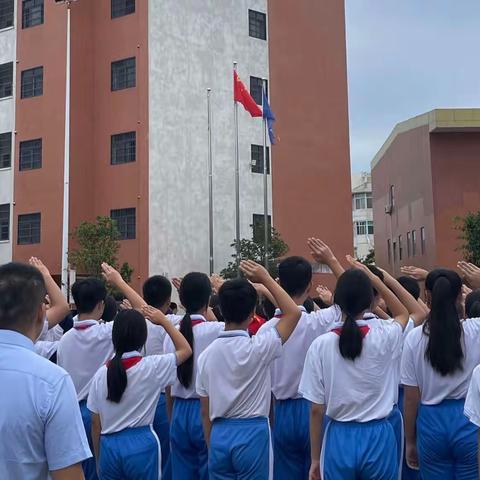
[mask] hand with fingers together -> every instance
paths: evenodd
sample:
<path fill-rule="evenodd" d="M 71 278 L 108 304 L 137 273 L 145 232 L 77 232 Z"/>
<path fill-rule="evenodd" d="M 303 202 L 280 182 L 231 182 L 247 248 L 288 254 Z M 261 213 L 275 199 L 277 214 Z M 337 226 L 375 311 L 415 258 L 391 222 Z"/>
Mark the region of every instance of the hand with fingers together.
<path fill-rule="evenodd" d="M 44 277 L 46 276 L 50 276 L 50 273 L 48 269 L 43 263 L 41 260 L 36 257 L 32 256 L 29 260 L 29 264 L 32 266 L 36 267 Z"/>
<path fill-rule="evenodd" d="M 461 261 L 456 265 L 461 272 L 463 276 L 464 280 L 470 288 L 475 289 L 480 288 L 480 268 L 473 264 L 465 261 Z"/>
<path fill-rule="evenodd" d="M 333 294 L 326 286 L 320 285 L 316 287 L 316 291 L 320 299 L 327 305 L 332 305 L 333 303 Z"/>
<path fill-rule="evenodd" d="M 172 278 L 172 283 L 174 287 L 177 291 L 179 291 L 183 278 L 181 277 L 176 277 Z"/>
<path fill-rule="evenodd" d="M 319 263 L 328 265 L 335 257 L 332 251 L 328 245 L 320 239 L 314 238 L 310 238 L 306 241 L 310 249 L 310 253 L 312 257 L 315 261 Z"/>
<path fill-rule="evenodd" d="M 400 270 L 402 274 L 413 278 L 417 280 L 417 281 L 424 282 L 429 272 L 427 270 L 414 266 L 402 266 Z"/>
<path fill-rule="evenodd" d="M 103 276 L 107 282 L 113 285 L 117 286 L 123 282 L 123 279 L 120 273 L 113 267 L 105 262 L 103 262 L 101 266 Z"/>
<path fill-rule="evenodd" d="M 240 269 L 252 283 L 260 283 L 264 284 L 267 281 L 271 279 L 269 272 L 262 266 L 253 261 L 249 260 L 245 260 L 240 263 Z"/>

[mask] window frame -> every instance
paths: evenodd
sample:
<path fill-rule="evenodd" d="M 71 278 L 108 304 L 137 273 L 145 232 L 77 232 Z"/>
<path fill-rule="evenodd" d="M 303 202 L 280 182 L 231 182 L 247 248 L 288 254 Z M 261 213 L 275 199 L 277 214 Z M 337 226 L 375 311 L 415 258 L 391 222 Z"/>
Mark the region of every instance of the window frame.
<path fill-rule="evenodd" d="M 0 204 L 0 242 L 10 242 L 10 233 L 11 211 L 11 205 L 8 203 L 4 204 Z M 4 234 L 6 228 L 6 236 Z"/>
<path fill-rule="evenodd" d="M 256 214 L 254 213 L 252 217 L 252 240 L 257 243 L 263 243 L 264 239 L 264 214 Z M 269 236 L 269 240 L 271 240 L 272 221 L 272 217 L 269 213 L 268 218 L 269 230 L 268 234 Z M 260 229 L 260 231 L 257 230 Z"/>
<path fill-rule="evenodd" d="M 22 29 L 26 29 L 45 24 L 44 23 L 45 12 L 44 4 L 44 0 L 22 0 Z M 33 10 L 33 15 L 30 10 L 27 10 L 25 6 L 27 2 L 33 3 L 29 9 Z M 29 16 L 27 22 L 27 11 Z M 38 12 L 38 8 L 40 11 Z"/>
<path fill-rule="evenodd" d="M 41 243 L 41 212 L 34 212 L 36 213 L 20 214 L 18 215 L 17 232 L 17 245 L 28 245 L 37 244 Z M 28 241 L 22 241 L 21 229 L 28 227 L 29 231 L 28 239 L 31 239 Z M 30 220 L 30 224 L 22 225 L 22 220 L 27 220 L 27 216 Z M 33 221 L 37 222 L 38 218 L 38 234 L 34 229 L 36 230 L 36 225 L 32 226 Z"/>
<path fill-rule="evenodd" d="M 136 207 L 126 207 L 128 208 L 111 209 L 110 214 L 110 218 L 116 222 L 116 225 L 120 235 L 118 239 L 122 241 L 127 240 L 136 240 Z M 119 212 L 125 213 L 123 217 L 120 217 Z M 133 216 L 133 223 L 129 224 L 129 220 L 131 221 Z M 119 220 L 123 221 L 121 224 Z"/>
<path fill-rule="evenodd" d="M 257 105 L 262 106 L 263 100 L 263 79 L 259 77 L 254 76 L 250 75 L 250 94 L 257 104 Z M 268 97 L 268 80 L 266 80 L 266 87 L 267 99 Z"/>
<path fill-rule="evenodd" d="M 19 172 L 41 169 L 43 165 L 43 142 L 42 138 L 33 139 L 25 140 L 19 142 Z M 29 154 L 30 158 L 27 160 L 23 158 L 24 153 L 25 155 Z M 29 151 L 25 152 L 23 150 L 28 147 L 32 148 Z M 39 158 L 36 158 L 35 155 L 39 155 Z"/>
<path fill-rule="evenodd" d="M 423 256 L 426 252 L 426 240 L 425 227 L 421 227 L 420 230 L 421 251 L 421 253 Z"/>
<path fill-rule="evenodd" d="M 412 230 L 412 257 L 415 257 L 417 254 L 417 249 L 416 240 L 417 242 L 416 234 L 416 230 Z"/>
<path fill-rule="evenodd" d="M 134 0 L 111 0 L 111 19 L 122 18 L 122 17 L 134 14 L 136 11 L 136 1 Z M 129 2 L 133 3 L 133 10 L 128 6 Z M 125 4 L 120 6 L 118 4 L 121 1 Z"/>
<path fill-rule="evenodd" d="M 0 0 L 0 30 L 3 30 L 14 27 L 15 21 L 15 0 Z"/>
<path fill-rule="evenodd" d="M 7 169 L 11 168 L 12 160 L 12 136 L 13 138 L 12 132 L 5 132 L 0 134 L 0 170 Z M 4 160 L 3 156 L 8 156 L 8 160 Z"/>
<path fill-rule="evenodd" d="M 399 261 L 402 261 L 403 259 L 403 235 L 400 234 L 398 237 L 398 245 Z"/>
<path fill-rule="evenodd" d="M 251 162 L 251 173 L 258 174 L 264 174 L 263 155 L 263 145 L 251 144 L 250 152 Z M 270 149 L 267 145 L 266 149 L 267 175 L 270 175 Z M 254 158 L 254 154 L 258 154 L 258 158 Z"/>
<path fill-rule="evenodd" d="M 136 162 L 136 157 L 137 144 L 136 139 L 136 131 L 130 131 L 111 135 L 110 160 L 111 165 L 121 165 Z M 126 137 L 131 135 L 131 138 Z"/>
<path fill-rule="evenodd" d="M 409 230 L 407 233 L 407 257 L 410 258 L 411 256 L 411 233 Z"/>
<path fill-rule="evenodd" d="M 368 229 L 367 228 L 367 221 L 365 220 L 357 220 L 359 221 L 355 221 L 355 231 L 357 236 L 366 236 L 367 234 Z"/>
<path fill-rule="evenodd" d="M 137 75 L 136 64 L 136 57 L 134 56 L 111 62 L 111 91 L 114 92 L 128 89 L 132 88 L 136 88 L 136 79 Z M 133 82 L 130 76 L 131 72 L 128 71 L 133 68 L 134 72 L 133 73 Z M 123 77 L 119 79 L 116 75 L 120 75 L 120 73 Z M 127 63 L 133 61 L 133 63 Z"/>
<path fill-rule="evenodd" d="M 13 62 L 6 62 L 0 65 L 0 99 L 13 97 Z"/>
<path fill-rule="evenodd" d="M 267 41 L 267 13 L 251 9 L 249 9 L 248 12 L 249 37 L 257 39 Z"/>
<path fill-rule="evenodd" d="M 44 66 L 38 66 L 21 71 L 21 83 L 20 87 L 21 93 L 21 99 L 35 98 L 36 97 L 43 96 L 44 78 Z M 28 74 L 32 74 L 31 82 L 26 85 L 26 78 Z M 37 74 L 40 74 L 39 78 Z M 27 90 L 27 85 L 29 89 Z"/>
<path fill-rule="evenodd" d="M 391 243 L 391 239 L 387 239 L 387 252 L 388 262 L 391 266 L 392 262 L 392 256 Z"/>

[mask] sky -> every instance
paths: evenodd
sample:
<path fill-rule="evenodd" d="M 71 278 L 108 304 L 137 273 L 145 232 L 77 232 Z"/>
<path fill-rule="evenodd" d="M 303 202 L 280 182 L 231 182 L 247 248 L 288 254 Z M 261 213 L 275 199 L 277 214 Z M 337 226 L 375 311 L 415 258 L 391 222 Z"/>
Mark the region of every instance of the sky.
<path fill-rule="evenodd" d="M 471 108 L 480 107 L 480 0 L 346 0 L 347 32 L 347 56 L 349 95 L 350 140 L 352 172 L 369 171 L 371 161 L 397 123 L 436 108 L 463 107 Z"/>

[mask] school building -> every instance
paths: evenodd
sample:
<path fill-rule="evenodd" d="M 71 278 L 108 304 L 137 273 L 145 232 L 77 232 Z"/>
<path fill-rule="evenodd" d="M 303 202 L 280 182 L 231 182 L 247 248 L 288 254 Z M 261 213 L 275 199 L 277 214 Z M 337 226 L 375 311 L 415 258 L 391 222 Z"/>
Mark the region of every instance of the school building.
<path fill-rule="evenodd" d="M 372 162 L 373 208 L 375 231 L 375 260 L 380 266 L 394 270 L 399 275 L 401 265 L 414 265 L 429 269 L 440 266 L 453 268 L 461 257 L 459 233 L 455 228 L 455 218 L 480 209 L 480 109 L 438 109 L 410 119 L 397 125 Z"/>
<path fill-rule="evenodd" d="M 208 181 L 207 88 L 212 88 L 212 127 L 215 271 L 221 270 L 230 259 L 235 232 L 234 165 L 233 61 L 238 61 L 238 74 L 260 104 L 262 78 L 267 78 L 271 106 L 277 118 L 275 128 L 280 141 L 268 151 L 271 174 L 269 181 L 269 205 L 272 221 L 290 247 L 290 254 L 309 254 L 304 239 L 316 234 L 343 252 L 352 252 L 352 243 L 344 4 L 335 0 L 316 2 L 309 0 L 205 0 L 76 0 L 71 3 L 71 101 L 66 103 L 67 53 L 67 2 L 56 0 L 0 0 L 0 263 L 39 255 L 57 276 L 61 271 L 66 106 L 70 106 L 69 234 L 83 221 L 106 215 L 117 219 L 121 237 L 120 259 L 134 267 L 134 284 L 138 286 L 151 274 L 181 275 L 191 270 L 209 271 Z M 251 238 L 253 226 L 263 222 L 263 132 L 261 119 L 253 118 L 239 106 L 239 129 L 241 238 Z"/>

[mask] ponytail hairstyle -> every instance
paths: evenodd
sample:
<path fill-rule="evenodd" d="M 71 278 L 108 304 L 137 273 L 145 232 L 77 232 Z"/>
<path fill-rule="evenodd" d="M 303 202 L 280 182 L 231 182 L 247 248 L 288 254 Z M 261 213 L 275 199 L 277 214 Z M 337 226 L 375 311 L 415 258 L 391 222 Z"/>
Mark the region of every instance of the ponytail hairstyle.
<path fill-rule="evenodd" d="M 186 313 L 180 324 L 180 331 L 194 351 L 194 341 L 191 314 L 207 309 L 210 301 L 210 297 L 212 293 L 211 284 L 208 276 L 202 273 L 193 272 L 186 275 L 182 280 L 179 291 L 180 302 L 184 306 Z M 188 360 L 177 367 L 177 376 L 179 381 L 185 388 L 189 388 L 192 382 L 194 363 L 193 352 Z"/>
<path fill-rule="evenodd" d="M 131 309 L 120 311 L 117 315 L 114 321 L 112 331 L 112 340 L 115 352 L 115 357 L 107 364 L 107 390 L 108 388 L 107 400 L 117 403 L 119 403 L 124 393 L 127 386 L 127 375 L 126 370 L 122 362 L 122 355 L 127 352 L 141 350 L 145 345 L 147 338 L 147 326 L 144 316 L 136 310 Z"/>
<path fill-rule="evenodd" d="M 360 329 L 356 322 L 356 318 L 365 311 L 369 309 L 374 298 L 374 293 L 371 281 L 365 273 L 359 270 L 353 269 L 344 272 L 338 280 L 334 296 L 334 303 L 340 307 L 344 316 L 344 321 L 339 340 L 339 347 L 342 357 L 353 361 L 362 354 L 363 343 L 363 337 Z"/>
<path fill-rule="evenodd" d="M 451 375 L 458 370 L 462 370 L 464 355 L 461 341 L 462 331 L 459 314 L 457 308 L 457 300 L 461 292 L 462 282 L 460 277 L 455 271 L 444 269 L 436 269 L 429 273 L 425 282 L 425 288 L 430 297 L 430 313 L 423 327 L 423 333 L 428 336 L 428 341 L 425 356 L 435 370 L 443 376 Z"/>
<path fill-rule="evenodd" d="M 465 306 L 466 318 L 480 318 L 480 289 L 477 289 L 468 294 L 465 301 Z"/>

